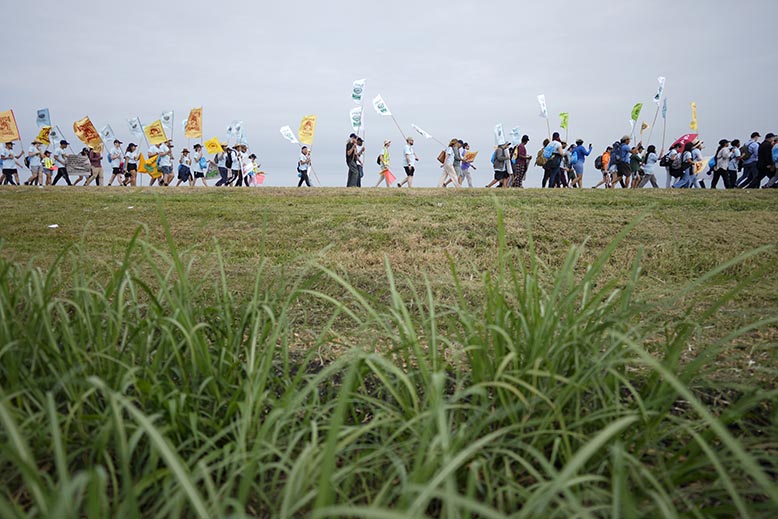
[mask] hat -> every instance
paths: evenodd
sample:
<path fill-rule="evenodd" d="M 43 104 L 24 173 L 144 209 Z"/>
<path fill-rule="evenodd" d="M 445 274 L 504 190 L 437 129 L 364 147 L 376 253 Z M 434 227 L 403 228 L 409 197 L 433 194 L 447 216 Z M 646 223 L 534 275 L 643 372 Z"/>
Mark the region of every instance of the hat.
<path fill-rule="evenodd" d="M 584 141 L 583 139 L 577 139 L 576 142 L 576 144 L 581 145 L 585 142 Z"/>
<path fill-rule="evenodd" d="M 698 139 L 696 139 L 692 142 L 692 146 L 695 147 L 702 147 L 702 146 L 704 143 L 705 142 Z"/>
<path fill-rule="evenodd" d="M 137 145 L 136 144 L 131 142 L 131 143 L 128 144 L 128 147 L 137 147 Z"/>
<path fill-rule="evenodd" d="M 631 140 L 630 136 L 626 135 L 625 135 L 621 138 L 621 142 L 626 142 L 627 140 Z"/>
<path fill-rule="evenodd" d="M 31 144 L 44 144 L 41 141 L 36 138 L 37 139 L 33 140 Z"/>
<path fill-rule="evenodd" d="M 69 142 L 65 140 L 61 140 L 60 143 L 60 145 L 62 145 L 66 146 L 70 144 Z"/>
<path fill-rule="evenodd" d="M 118 139 L 114 139 L 113 143 L 116 144 L 124 144 Z"/>
<path fill-rule="evenodd" d="M 196 149 L 202 148 L 202 145 L 198 143 L 197 143 L 193 146 L 195 150 Z"/>
<path fill-rule="evenodd" d="M 387 145 L 391 144 L 391 140 L 385 140 L 384 142 L 384 146 L 388 146 Z"/>
<path fill-rule="evenodd" d="M 50 154 L 52 152 L 48 149 L 47 149 L 42 153 L 46 154 Z"/>
<path fill-rule="evenodd" d="M 252 153 L 247 157 L 250 159 L 256 159 L 256 155 Z"/>
<path fill-rule="evenodd" d="M 189 153 L 189 150 L 187 148 L 183 148 L 181 152 L 182 154 L 185 153 Z"/>
<path fill-rule="evenodd" d="M 775 134 L 773 133 L 769 133 L 765 135 L 765 139 L 771 139 L 775 137 Z"/>

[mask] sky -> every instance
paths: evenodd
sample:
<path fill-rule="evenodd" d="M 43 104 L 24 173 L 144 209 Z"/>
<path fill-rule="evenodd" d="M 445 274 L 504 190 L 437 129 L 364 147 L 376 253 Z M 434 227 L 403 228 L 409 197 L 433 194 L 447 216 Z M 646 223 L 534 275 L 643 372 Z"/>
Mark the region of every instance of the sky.
<path fill-rule="evenodd" d="M 665 76 L 668 104 L 667 141 L 689 132 L 690 102 L 696 102 L 701 137 L 712 155 L 719 139 L 746 138 L 754 131 L 778 133 L 776 34 L 778 3 L 773 0 L 692 0 L 486 1 L 450 0 L 362 2 L 300 0 L 296 2 L 186 0 L 113 2 L 98 0 L 13 0 L 3 7 L 0 46 L 6 52 L 0 79 L 0 110 L 14 109 L 26 148 L 36 132 L 35 110 L 49 107 L 53 121 L 73 143 L 72 122 L 88 115 L 98 128 L 108 123 L 126 144 L 130 139 L 126 119 L 137 116 L 147 125 L 168 109 L 175 112 L 174 142 L 179 150 L 187 144 L 180 122 L 193 107 L 203 107 L 204 136 L 225 139 L 229 122 L 243 119 L 247 140 L 267 173 L 267 186 L 296 186 L 298 147 L 283 140 L 278 129 L 287 124 L 296 130 L 303 115 L 318 115 L 312 159 L 323 186 L 346 185 L 345 144 L 350 131 L 351 87 L 355 79 L 367 78 L 365 117 L 367 155 L 364 185 L 375 185 L 379 174 L 375 161 L 384 139 L 392 139 L 392 168 L 400 179 L 403 137 L 391 118 L 377 115 L 369 100 L 381 93 L 405 135 L 413 135 L 412 122 L 443 142 L 460 137 L 480 152 L 474 183 L 483 187 L 493 176 L 489 160 L 494 144 L 493 130 L 497 122 L 530 135 L 529 149 L 536 153 L 548 131 L 537 101 L 538 94 L 546 95 L 552 131 L 558 130 L 560 112 L 570 113 L 569 140 L 582 139 L 596 149 L 586 166 L 585 186 L 599 181 L 592 159 L 629 130 L 630 111 L 637 101 L 645 104 L 640 120 L 652 124 L 657 106 L 652 102 L 659 76 Z M 441 173 L 435 159 L 442 146 L 415 134 L 419 162 L 414 185 L 434 187 Z M 532 166 L 527 184 L 538 187 L 543 172 Z M 662 140 L 661 114 L 650 141 L 660 147 Z"/>

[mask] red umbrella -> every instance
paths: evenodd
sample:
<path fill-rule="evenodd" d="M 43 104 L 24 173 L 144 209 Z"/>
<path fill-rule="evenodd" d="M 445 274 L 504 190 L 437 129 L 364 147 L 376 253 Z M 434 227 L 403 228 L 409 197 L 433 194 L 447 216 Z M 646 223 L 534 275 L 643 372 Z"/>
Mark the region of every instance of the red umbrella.
<path fill-rule="evenodd" d="M 698 134 L 686 134 L 681 137 L 674 142 L 671 146 L 671 148 L 677 144 L 680 144 L 682 150 L 686 145 L 687 143 L 692 142 L 698 137 Z"/>

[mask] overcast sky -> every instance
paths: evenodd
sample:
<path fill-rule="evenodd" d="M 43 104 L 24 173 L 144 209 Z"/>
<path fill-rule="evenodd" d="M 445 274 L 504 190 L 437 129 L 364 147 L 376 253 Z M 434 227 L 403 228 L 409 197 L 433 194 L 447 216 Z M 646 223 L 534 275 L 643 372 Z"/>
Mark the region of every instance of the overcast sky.
<path fill-rule="evenodd" d="M 186 0 L 115 2 L 100 0 L 13 0 L 3 6 L 0 42 L 5 52 L 0 81 L 0 110 L 14 109 L 26 147 L 35 135 L 35 110 L 46 107 L 67 138 L 73 141 L 72 122 L 88 115 L 98 128 L 108 123 L 125 143 L 129 141 L 126 118 L 138 115 L 146 125 L 167 110 L 175 109 L 175 142 L 179 149 L 186 144 L 180 124 L 192 107 L 203 106 L 205 137 L 225 137 L 230 120 L 243 119 L 250 147 L 260 157 L 269 185 L 296 185 L 297 147 L 283 140 L 278 129 L 287 124 L 296 130 L 303 115 L 319 115 L 313 151 L 314 166 L 325 186 L 345 186 L 344 146 L 350 132 L 351 86 L 354 79 L 367 78 L 366 137 L 369 144 L 364 185 L 374 185 L 377 179 L 376 155 L 384 138 L 393 139 L 393 170 L 401 177 L 402 138 L 390 118 L 377 116 L 368 101 L 380 92 L 407 135 L 415 123 L 443 142 L 459 136 L 480 152 L 475 185 L 484 185 L 492 176 L 490 161 L 495 123 L 518 128 L 531 136 L 530 150 L 537 151 L 547 131 L 536 98 L 545 93 L 554 131 L 561 111 L 570 112 L 570 139 L 581 138 L 594 144 L 596 153 L 629 131 L 629 113 L 636 102 L 646 103 L 640 120 L 653 121 L 658 76 L 667 76 L 668 140 L 689 131 L 691 101 L 697 102 L 700 131 L 710 153 L 718 140 L 778 130 L 777 1 L 769 0 L 555 1 L 429 1 L 357 2 L 305 0 L 294 2 Z M 415 135 L 419 162 L 416 185 L 435 186 L 440 171 L 435 162 L 440 146 Z M 587 186 L 598 180 L 591 157 L 586 168 Z M 529 183 L 538 185 L 541 171 L 532 167 Z M 652 142 L 661 145 L 661 115 Z"/>

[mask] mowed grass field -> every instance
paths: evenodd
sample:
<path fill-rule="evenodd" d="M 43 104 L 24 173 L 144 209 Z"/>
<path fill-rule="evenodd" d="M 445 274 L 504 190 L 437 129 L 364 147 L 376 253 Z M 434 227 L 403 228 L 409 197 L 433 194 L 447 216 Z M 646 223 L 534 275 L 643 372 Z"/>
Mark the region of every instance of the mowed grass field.
<path fill-rule="evenodd" d="M 0 517 L 732 517 L 772 517 L 778 506 L 778 252 L 775 226 L 778 200 L 773 192 L 572 190 L 225 189 L 1 188 L 0 351 Z"/>

